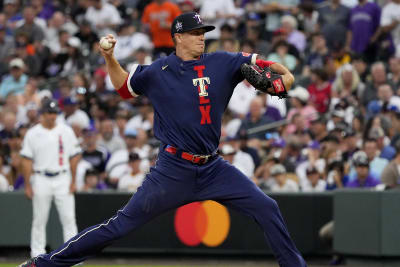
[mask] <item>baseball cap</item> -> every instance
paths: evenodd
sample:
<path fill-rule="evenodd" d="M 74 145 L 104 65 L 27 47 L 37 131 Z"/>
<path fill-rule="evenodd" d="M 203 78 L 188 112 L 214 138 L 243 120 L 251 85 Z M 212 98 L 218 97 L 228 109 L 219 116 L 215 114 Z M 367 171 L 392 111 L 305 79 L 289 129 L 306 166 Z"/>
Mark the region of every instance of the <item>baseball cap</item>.
<path fill-rule="evenodd" d="M 321 147 L 319 142 L 317 141 L 312 141 L 308 146 L 308 148 L 315 150 L 319 150 Z"/>
<path fill-rule="evenodd" d="M 22 59 L 18 58 L 15 58 L 11 60 L 9 64 L 9 67 L 12 68 L 18 68 L 22 69 L 24 66 L 25 65 Z"/>
<path fill-rule="evenodd" d="M 308 101 L 310 96 L 308 91 L 304 87 L 298 86 L 288 92 L 289 96 L 297 98 L 301 101 L 303 102 L 307 102 Z"/>
<path fill-rule="evenodd" d="M 211 31 L 215 29 L 215 26 L 209 25 L 204 25 L 202 20 L 199 14 L 195 12 L 187 12 L 189 13 L 184 13 L 175 18 L 172 24 L 171 30 L 171 34 L 173 37 L 175 33 L 182 33 L 197 29 L 205 29 L 206 32 Z"/>
<path fill-rule="evenodd" d="M 281 164 L 276 164 L 272 166 L 270 171 L 270 175 L 272 176 L 276 176 L 277 175 L 286 173 L 286 171 L 285 167 Z"/>
<path fill-rule="evenodd" d="M 48 100 L 43 102 L 42 105 L 41 109 L 41 113 L 58 113 L 59 111 L 58 105 L 57 102 L 51 99 Z"/>
<path fill-rule="evenodd" d="M 357 151 L 353 156 L 353 164 L 356 166 L 369 166 L 369 163 L 367 155 L 364 151 Z"/>
<path fill-rule="evenodd" d="M 136 160 L 140 160 L 140 156 L 136 153 L 135 152 L 131 152 L 130 154 L 129 152 L 129 162 L 136 161 Z"/>
<path fill-rule="evenodd" d="M 67 42 L 70 47 L 79 48 L 81 47 L 81 40 L 79 38 L 75 37 L 71 37 L 67 40 L 69 41 Z"/>
<path fill-rule="evenodd" d="M 230 145 L 228 144 L 224 144 L 221 149 L 221 154 L 224 155 L 231 155 L 235 153 L 235 149 Z"/>
<path fill-rule="evenodd" d="M 137 136 L 137 131 L 135 129 L 131 128 L 126 128 L 124 132 L 124 136 L 127 137 L 131 137 L 136 138 Z"/>
<path fill-rule="evenodd" d="M 73 97 L 68 97 L 64 98 L 62 102 L 64 106 L 65 105 L 73 105 L 77 104 L 77 102 L 75 98 Z"/>

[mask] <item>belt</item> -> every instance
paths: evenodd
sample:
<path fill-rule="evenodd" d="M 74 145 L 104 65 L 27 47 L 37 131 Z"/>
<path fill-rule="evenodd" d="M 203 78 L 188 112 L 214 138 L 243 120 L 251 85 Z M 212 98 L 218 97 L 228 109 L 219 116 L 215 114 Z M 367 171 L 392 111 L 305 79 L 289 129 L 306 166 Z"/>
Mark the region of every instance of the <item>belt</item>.
<path fill-rule="evenodd" d="M 205 164 L 216 157 L 218 155 L 216 152 L 212 154 L 207 155 L 203 155 L 193 154 L 188 152 L 182 151 L 179 149 L 169 145 L 168 144 L 164 150 L 169 153 L 177 156 L 181 158 L 191 162 L 191 163 L 201 165 Z"/>
<path fill-rule="evenodd" d="M 64 170 L 56 172 L 46 171 L 46 170 L 44 171 L 34 171 L 34 173 L 43 175 L 49 177 L 54 177 L 67 172 L 68 171 Z"/>

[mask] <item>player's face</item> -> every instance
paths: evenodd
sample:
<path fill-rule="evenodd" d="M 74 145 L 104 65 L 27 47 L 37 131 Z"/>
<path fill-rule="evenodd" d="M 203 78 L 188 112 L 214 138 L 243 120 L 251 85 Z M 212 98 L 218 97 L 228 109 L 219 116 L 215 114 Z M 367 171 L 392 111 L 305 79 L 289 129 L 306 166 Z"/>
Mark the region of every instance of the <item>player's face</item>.
<path fill-rule="evenodd" d="M 46 125 L 51 127 L 54 126 L 57 118 L 57 113 L 43 113 L 43 117 L 44 121 L 46 124 Z"/>
<path fill-rule="evenodd" d="M 205 30 L 203 29 L 197 29 L 184 33 L 181 34 L 182 47 L 195 57 L 197 57 L 204 53 L 205 45 L 205 37 L 204 39 Z"/>

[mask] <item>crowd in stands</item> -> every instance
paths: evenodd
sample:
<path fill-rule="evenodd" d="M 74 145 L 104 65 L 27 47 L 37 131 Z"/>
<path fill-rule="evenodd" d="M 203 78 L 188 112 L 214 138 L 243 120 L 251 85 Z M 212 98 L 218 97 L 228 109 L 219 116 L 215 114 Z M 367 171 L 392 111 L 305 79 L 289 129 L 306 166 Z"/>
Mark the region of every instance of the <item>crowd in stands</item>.
<path fill-rule="evenodd" d="M 134 192 L 140 186 L 149 168 L 155 164 L 159 144 L 153 133 L 153 110 L 151 104 L 143 95 L 124 102 L 113 88 L 98 48 L 99 37 L 112 33 L 116 38 L 115 56 L 127 71 L 134 63 L 147 64 L 174 51 L 170 28 L 173 19 L 182 12 L 195 11 L 201 15 L 205 24 L 216 25 L 216 30 L 206 34 L 206 52 L 216 51 L 258 53 L 267 59 L 283 64 L 294 73 L 296 80 L 287 100 L 258 93 L 246 80 L 238 84 L 224 115 L 219 153 L 263 189 L 278 192 L 320 192 L 343 188 L 396 188 L 400 183 L 400 0 L 279 0 L 3 0 L 0 6 L 0 191 L 20 190 L 23 186 L 20 152 L 22 141 L 27 130 L 40 119 L 40 103 L 47 98 L 56 99 L 61 107 L 58 122 L 70 124 L 81 143 L 83 153 L 77 172 L 77 191 L 117 190 Z"/>

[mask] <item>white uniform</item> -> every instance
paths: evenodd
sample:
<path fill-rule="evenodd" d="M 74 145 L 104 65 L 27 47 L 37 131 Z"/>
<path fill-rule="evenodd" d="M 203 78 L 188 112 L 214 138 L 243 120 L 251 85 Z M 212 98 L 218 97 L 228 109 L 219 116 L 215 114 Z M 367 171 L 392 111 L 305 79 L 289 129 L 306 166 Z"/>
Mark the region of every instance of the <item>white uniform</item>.
<path fill-rule="evenodd" d="M 77 234 L 77 229 L 75 215 L 75 202 L 74 195 L 69 193 L 69 189 L 71 181 L 71 175 L 69 162 L 70 158 L 82 152 L 73 130 L 69 126 L 59 123 L 52 129 L 46 129 L 39 123 L 27 131 L 20 154 L 24 157 L 31 159 L 33 162 L 33 169 L 31 179 L 33 194 L 33 218 L 31 236 L 31 256 L 33 257 L 45 253 L 46 237 L 46 226 L 51 205 L 53 197 L 62 223 L 64 241 L 68 240 L 72 237 Z"/>

